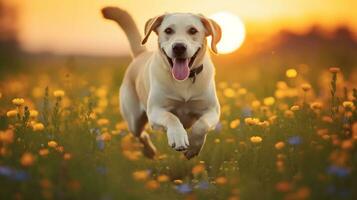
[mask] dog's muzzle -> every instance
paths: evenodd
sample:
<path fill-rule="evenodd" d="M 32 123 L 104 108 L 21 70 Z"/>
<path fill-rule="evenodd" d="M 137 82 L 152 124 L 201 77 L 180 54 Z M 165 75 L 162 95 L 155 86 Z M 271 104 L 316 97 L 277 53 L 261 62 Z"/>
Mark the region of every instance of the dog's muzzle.
<path fill-rule="evenodd" d="M 170 58 L 162 48 L 162 50 L 164 53 L 171 67 L 171 73 L 174 79 L 178 81 L 183 81 L 189 78 L 190 73 L 190 69 L 192 66 L 198 53 L 200 50 L 200 48 L 197 50 L 193 56 L 189 58 L 180 56 L 177 56 L 177 54 L 179 54 L 183 52 L 186 53 L 186 47 L 181 45 L 175 46 L 177 50 L 172 50 L 177 52 L 175 53 L 174 51 L 175 56 L 174 58 Z"/>

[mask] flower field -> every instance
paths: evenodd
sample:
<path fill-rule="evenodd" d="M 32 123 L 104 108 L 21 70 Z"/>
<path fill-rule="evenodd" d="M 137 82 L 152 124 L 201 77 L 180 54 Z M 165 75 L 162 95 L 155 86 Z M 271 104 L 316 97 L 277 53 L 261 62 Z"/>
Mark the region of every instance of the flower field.
<path fill-rule="evenodd" d="M 66 74 L 64 77 L 45 74 L 15 75 L 4 81 L 0 97 L 0 199 L 184 199 L 188 200 L 201 199 L 225 199 L 229 200 L 246 199 L 357 199 L 357 176 L 356 172 L 357 160 L 357 90 L 350 88 L 351 84 L 343 79 L 339 67 L 325 68 L 327 79 L 322 87 L 312 87 L 307 81 L 296 81 L 300 71 L 292 68 L 284 71 L 284 77 L 275 83 L 274 90 L 269 96 L 256 95 L 255 90 L 262 86 L 256 83 L 253 88 L 248 89 L 235 82 L 217 80 L 217 88 L 222 111 L 220 123 L 208 134 L 206 143 L 199 156 L 191 160 L 186 160 L 182 153 L 168 147 L 166 135 L 161 132 L 148 131 L 160 152 L 153 161 L 142 156 L 140 143 L 127 130 L 125 122 L 121 120 L 118 103 L 118 90 L 122 74 L 122 70 L 114 82 L 100 77 L 90 79 L 83 73 Z"/>

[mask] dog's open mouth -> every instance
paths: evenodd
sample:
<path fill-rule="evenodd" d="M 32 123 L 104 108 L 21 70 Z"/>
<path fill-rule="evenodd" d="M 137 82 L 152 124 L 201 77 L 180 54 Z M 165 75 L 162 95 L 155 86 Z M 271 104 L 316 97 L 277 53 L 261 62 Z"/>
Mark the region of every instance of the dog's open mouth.
<path fill-rule="evenodd" d="M 171 68 L 171 72 L 173 76 L 176 80 L 182 81 L 187 79 L 189 76 L 190 72 L 190 68 L 191 68 L 200 49 L 200 47 L 191 58 L 170 58 L 162 48 L 162 50 L 164 53 L 167 59 L 170 64 Z"/>

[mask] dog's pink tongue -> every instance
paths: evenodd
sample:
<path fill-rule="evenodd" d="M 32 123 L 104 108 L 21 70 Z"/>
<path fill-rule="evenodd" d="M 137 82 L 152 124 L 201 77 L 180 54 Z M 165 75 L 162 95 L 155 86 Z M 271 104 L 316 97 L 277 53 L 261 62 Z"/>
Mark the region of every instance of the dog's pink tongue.
<path fill-rule="evenodd" d="M 172 73 L 173 77 L 177 80 L 186 80 L 188 78 L 190 70 L 189 67 L 189 59 L 173 59 L 173 64 Z"/>

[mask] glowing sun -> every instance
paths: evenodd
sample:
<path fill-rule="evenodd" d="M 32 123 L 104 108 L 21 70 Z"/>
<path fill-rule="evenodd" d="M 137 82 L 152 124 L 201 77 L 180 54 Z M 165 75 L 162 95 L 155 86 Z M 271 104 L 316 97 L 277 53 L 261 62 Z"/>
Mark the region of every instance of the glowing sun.
<path fill-rule="evenodd" d="M 234 51 L 239 48 L 242 44 L 245 38 L 246 30 L 245 32 L 245 27 L 242 21 L 238 16 L 228 12 L 223 11 L 225 12 L 219 12 L 214 14 L 209 17 L 214 20 L 221 26 L 222 32 L 222 37 L 221 41 L 217 44 L 218 53 L 226 54 Z"/>

